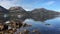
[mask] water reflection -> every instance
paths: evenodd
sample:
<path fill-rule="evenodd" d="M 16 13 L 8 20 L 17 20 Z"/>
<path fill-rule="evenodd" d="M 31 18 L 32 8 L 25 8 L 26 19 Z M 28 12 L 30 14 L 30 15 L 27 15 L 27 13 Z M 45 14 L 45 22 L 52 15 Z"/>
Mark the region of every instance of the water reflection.
<path fill-rule="evenodd" d="M 60 17 L 57 17 L 58 18 L 50 19 L 50 20 L 46 20 L 47 21 L 41 22 L 41 21 L 36 21 L 34 19 L 26 19 L 23 23 L 24 23 L 23 26 L 20 27 L 20 28 L 16 29 L 17 31 L 14 33 L 17 34 L 17 33 L 22 33 L 23 31 L 25 33 L 29 31 L 29 34 L 36 34 L 37 31 L 39 34 L 60 34 Z M 17 22 L 12 21 L 11 25 L 10 25 L 12 27 L 11 25 L 14 25 L 15 24 L 16 25 L 16 23 L 18 23 L 17 25 L 19 25 L 20 22 L 18 21 Z M 16 27 L 15 25 L 13 29 Z M 8 23 L 9 21 L 5 22 Z M 28 27 L 27 25 L 29 25 Z M 19 22 L 19 23 L 18 22 Z M 25 24 L 26 23 L 26 24 Z M 8 24 L 7 24 L 8 25 Z M 21 24 L 20 24 L 21 25 Z M 32 26 L 31 26 L 32 25 Z M 11 30 L 11 29 L 10 29 Z M 34 33 L 35 32 L 35 33 Z"/>
<path fill-rule="evenodd" d="M 52 27 L 59 28 L 60 28 L 60 17 L 57 17 L 57 18 L 45 21 L 45 23 L 48 23 L 52 25 Z"/>
<path fill-rule="evenodd" d="M 56 17 L 58 18 L 51 19 L 44 22 L 44 23 L 39 21 L 35 21 L 32 19 L 26 19 L 24 22 L 28 24 L 32 24 L 32 27 L 30 28 L 26 28 L 30 30 L 38 29 L 41 33 L 42 34 L 60 34 L 60 17 Z"/>

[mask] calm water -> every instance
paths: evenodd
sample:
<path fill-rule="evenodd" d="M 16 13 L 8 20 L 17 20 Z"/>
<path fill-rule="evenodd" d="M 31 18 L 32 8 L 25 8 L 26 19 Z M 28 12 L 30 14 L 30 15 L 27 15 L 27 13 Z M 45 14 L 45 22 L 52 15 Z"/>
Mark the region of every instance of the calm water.
<path fill-rule="evenodd" d="M 44 21 L 45 22 L 35 21 L 32 19 L 27 19 L 24 21 L 28 24 L 32 24 L 32 27 L 26 28 L 30 30 L 38 29 L 41 33 L 42 34 L 60 34 L 60 17 L 59 17 L 52 19 Z"/>
<path fill-rule="evenodd" d="M 22 29 L 25 29 L 25 28 L 31 31 L 35 29 L 40 31 L 41 33 L 42 34 L 60 34 L 60 17 L 59 17 L 52 19 L 44 21 L 45 22 L 35 21 L 32 19 L 27 19 L 23 22 L 25 23 L 33 25 L 30 27 L 26 27 Z M 23 28 L 19 28 L 21 29 Z"/>

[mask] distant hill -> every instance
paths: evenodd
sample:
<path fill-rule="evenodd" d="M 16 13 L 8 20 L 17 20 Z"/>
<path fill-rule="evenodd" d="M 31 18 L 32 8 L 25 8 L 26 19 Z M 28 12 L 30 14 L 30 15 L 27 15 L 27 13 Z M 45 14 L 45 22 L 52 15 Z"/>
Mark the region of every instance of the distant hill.
<path fill-rule="evenodd" d="M 35 9 L 31 11 L 31 15 L 32 19 L 39 21 L 44 21 L 48 19 L 52 19 L 53 18 L 58 17 L 58 16 L 60 13 L 55 11 L 44 9 L 46 8 L 42 8 L 38 9 Z"/>
<path fill-rule="evenodd" d="M 35 9 L 31 11 L 26 11 L 26 10 L 24 10 L 22 7 L 16 6 L 15 7 L 11 7 L 9 9 L 6 9 L 4 7 L 0 6 L 0 20 L 2 19 L 2 21 L 4 21 L 4 19 L 8 19 L 8 20 L 20 20 L 20 21 L 24 21 L 25 19 L 33 19 L 37 21 L 44 21 L 48 19 L 52 19 L 59 16 L 58 15 L 60 15 L 60 12 L 56 12 L 56 11 L 48 10 L 44 8 L 38 8 L 38 9 Z M 4 18 L 3 16 L 6 14 L 7 15 L 9 16 L 7 18 Z M 6 22 L 7 20 L 5 20 Z M 2 17 L 3 17 L 3 18 Z M 1 22 L 1 21 L 0 22 Z"/>
<path fill-rule="evenodd" d="M 24 20 L 28 18 L 31 19 L 33 19 L 37 21 L 44 21 L 48 19 L 52 19 L 53 18 L 58 17 L 58 16 L 60 13 L 55 11 L 49 10 L 48 10 L 44 8 L 35 9 L 31 11 L 27 11 L 25 10 L 21 7 L 12 7 L 9 9 L 12 15 L 13 14 L 16 16 L 19 14 L 24 16 L 23 17 L 19 18 Z M 15 12 L 17 14 L 14 14 Z M 14 12 L 14 13 L 13 13 L 13 12 Z"/>

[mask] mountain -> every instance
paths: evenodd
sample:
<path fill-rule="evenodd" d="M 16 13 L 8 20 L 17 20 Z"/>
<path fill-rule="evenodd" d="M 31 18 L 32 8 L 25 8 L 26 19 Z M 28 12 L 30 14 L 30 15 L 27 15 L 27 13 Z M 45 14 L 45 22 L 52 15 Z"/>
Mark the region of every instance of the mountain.
<path fill-rule="evenodd" d="M 1 5 L 0 7 L 0 23 L 5 22 L 7 20 L 5 16 L 6 15 L 8 15 L 9 11 L 3 7 Z"/>
<path fill-rule="evenodd" d="M 27 11 L 23 9 L 24 8 L 17 6 L 11 7 L 8 9 L 3 8 L 5 7 L 0 6 L 0 22 L 4 22 L 8 20 L 15 20 L 24 21 L 26 19 L 33 19 L 37 21 L 44 21 L 50 19 L 52 19 L 59 16 L 60 14 L 60 12 L 52 11 L 53 10 L 48 10 L 44 8 L 41 8 L 35 9 L 31 11 Z"/>
<path fill-rule="evenodd" d="M 33 19 L 37 21 L 44 21 L 50 19 L 52 19 L 59 16 L 57 15 L 60 15 L 60 12 L 57 12 L 52 10 L 48 10 L 44 8 L 41 8 L 35 9 L 31 11 L 27 11 L 25 10 L 21 7 L 12 7 L 9 9 L 11 20 L 14 19 L 25 21 L 23 20 L 28 19 Z M 13 15 L 13 16 L 12 17 L 12 15 Z"/>
<path fill-rule="evenodd" d="M 31 11 L 31 15 L 32 19 L 39 21 L 44 21 L 48 19 L 51 19 L 59 16 L 57 15 L 60 15 L 60 12 L 52 11 L 53 10 L 48 10 L 44 8 L 38 8 L 40 9 L 35 9 Z"/>
<path fill-rule="evenodd" d="M 10 20 L 14 19 L 13 20 L 15 19 L 24 21 L 25 19 L 29 17 L 28 12 L 21 7 L 15 7 L 17 6 L 9 8 L 10 16 L 11 17 Z"/>
<path fill-rule="evenodd" d="M 0 13 L 8 13 L 8 10 L 1 6 L 0 7 Z"/>
<path fill-rule="evenodd" d="M 13 12 L 18 12 L 25 11 L 23 8 L 18 6 L 13 6 L 15 7 L 10 7 L 9 10 Z"/>

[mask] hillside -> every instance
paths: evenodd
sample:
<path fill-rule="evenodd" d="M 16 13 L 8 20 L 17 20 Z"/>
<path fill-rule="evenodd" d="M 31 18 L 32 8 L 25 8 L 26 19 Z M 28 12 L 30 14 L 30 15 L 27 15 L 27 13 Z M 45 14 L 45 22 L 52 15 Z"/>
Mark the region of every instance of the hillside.
<path fill-rule="evenodd" d="M 24 21 L 25 19 L 33 19 L 37 21 L 44 21 L 48 19 L 52 19 L 59 16 L 60 15 L 60 12 L 54 11 L 53 10 L 48 10 L 44 8 L 38 8 L 38 9 L 35 9 L 31 11 L 27 11 L 23 9 L 22 7 L 15 6 L 15 7 L 10 7 L 9 9 L 6 9 L 1 6 L 0 6 L 0 16 L 2 16 L 2 17 L 0 17 L 0 19 L 3 19 L 4 18 L 4 19 L 7 19 L 5 20 L 6 22 L 7 20 L 19 20 L 19 21 Z M 6 16 L 4 17 L 4 15 Z M 5 18 L 5 17 L 7 17 L 7 18 Z M 3 17 L 3 18 L 2 17 Z M 2 21 L 3 21 L 3 20 Z"/>

